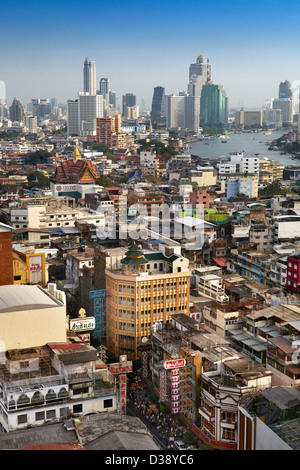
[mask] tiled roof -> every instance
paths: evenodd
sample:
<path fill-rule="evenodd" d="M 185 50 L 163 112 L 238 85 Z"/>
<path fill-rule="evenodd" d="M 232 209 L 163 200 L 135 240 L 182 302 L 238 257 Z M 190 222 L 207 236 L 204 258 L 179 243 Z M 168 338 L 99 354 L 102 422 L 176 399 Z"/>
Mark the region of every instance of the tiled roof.
<path fill-rule="evenodd" d="M 95 164 L 89 160 L 81 159 L 76 159 L 70 158 L 65 160 L 61 160 L 57 162 L 55 173 L 53 177 L 53 181 L 65 184 L 72 183 L 95 183 L 95 181 L 99 176 L 97 168 Z"/>

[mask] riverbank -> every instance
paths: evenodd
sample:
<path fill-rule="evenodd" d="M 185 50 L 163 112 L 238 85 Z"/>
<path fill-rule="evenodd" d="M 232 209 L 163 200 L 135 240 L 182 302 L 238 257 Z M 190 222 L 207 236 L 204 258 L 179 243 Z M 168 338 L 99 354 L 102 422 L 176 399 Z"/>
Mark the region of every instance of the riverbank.
<path fill-rule="evenodd" d="M 270 131 L 272 133 L 258 132 L 249 132 L 225 134 L 218 137 L 200 140 L 195 140 L 189 143 L 186 151 L 191 154 L 201 157 L 203 159 L 216 159 L 229 158 L 229 154 L 233 152 L 244 152 L 246 156 L 257 156 L 261 159 L 267 158 L 271 160 L 275 160 L 286 165 L 297 165 L 297 159 L 292 159 L 292 155 L 287 153 L 283 154 L 282 149 L 270 149 L 270 145 L 273 140 L 278 139 L 283 136 L 283 134 L 290 131 L 290 129 Z"/>

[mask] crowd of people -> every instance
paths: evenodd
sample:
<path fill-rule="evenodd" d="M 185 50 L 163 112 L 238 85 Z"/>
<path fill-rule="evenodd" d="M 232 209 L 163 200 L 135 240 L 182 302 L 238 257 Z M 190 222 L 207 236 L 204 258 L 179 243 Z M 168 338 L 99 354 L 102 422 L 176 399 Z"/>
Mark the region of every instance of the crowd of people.
<path fill-rule="evenodd" d="M 177 417 L 163 410 L 164 407 L 158 402 L 156 405 L 149 402 L 147 386 L 140 377 L 135 377 L 130 384 L 129 397 L 136 410 L 144 419 L 147 423 L 147 427 L 153 432 L 168 449 L 173 449 L 176 440 L 182 439 L 185 431 L 184 427 L 179 423 Z"/>

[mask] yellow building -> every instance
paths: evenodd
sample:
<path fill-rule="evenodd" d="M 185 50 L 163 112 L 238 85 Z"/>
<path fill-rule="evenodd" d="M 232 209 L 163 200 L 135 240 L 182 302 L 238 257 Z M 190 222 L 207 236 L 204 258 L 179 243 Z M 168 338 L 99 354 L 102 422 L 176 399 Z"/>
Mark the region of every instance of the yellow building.
<path fill-rule="evenodd" d="M 27 284 L 28 282 L 29 275 L 28 274 L 29 269 L 27 264 L 17 253 L 13 251 L 13 270 L 14 284 Z"/>
<path fill-rule="evenodd" d="M 285 167 L 285 165 L 275 160 L 270 160 L 265 158 L 259 162 L 260 174 L 260 180 L 262 180 L 261 175 L 265 173 L 263 172 L 269 172 L 272 176 L 272 181 L 270 181 L 271 177 L 266 176 L 267 179 L 264 181 L 269 183 L 274 181 L 278 181 L 283 179 L 283 171 Z"/>
<path fill-rule="evenodd" d="M 140 354 L 136 348 L 141 344 L 144 337 L 150 338 L 152 325 L 159 321 L 166 323 L 171 321 L 171 316 L 177 313 L 189 314 L 190 271 L 188 267 L 189 263 L 187 259 L 178 254 L 167 255 L 162 252 L 151 250 L 143 252 L 135 243 L 126 253 L 121 262 L 123 269 L 105 270 L 107 295 L 106 304 L 106 324 L 107 346 L 110 351 L 116 358 L 125 353 L 131 361 L 138 359 Z"/>
<path fill-rule="evenodd" d="M 44 252 L 36 253 L 29 247 L 23 247 L 14 249 L 12 252 L 19 256 L 14 258 L 14 278 L 17 276 L 17 279 L 14 279 L 14 284 L 21 284 L 25 283 L 30 284 L 39 284 L 46 287 L 47 282 L 46 273 L 45 254 Z M 26 273 L 25 263 L 27 267 L 27 271 Z"/>

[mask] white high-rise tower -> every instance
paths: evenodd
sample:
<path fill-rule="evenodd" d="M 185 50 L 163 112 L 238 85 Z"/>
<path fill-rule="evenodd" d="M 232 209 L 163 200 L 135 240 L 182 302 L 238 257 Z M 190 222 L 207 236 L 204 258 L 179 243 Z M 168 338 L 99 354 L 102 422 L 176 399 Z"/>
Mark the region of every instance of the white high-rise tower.
<path fill-rule="evenodd" d="M 205 62 L 205 56 L 201 55 L 197 57 L 196 62 L 196 63 L 190 65 L 189 70 L 189 80 L 191 80 L 192 76 L 192 75 L 201 76 L 204 78 L 204 82 L 206 83 L 210 81 L 211 79 L 211 67 L 208 58 Z"/>

